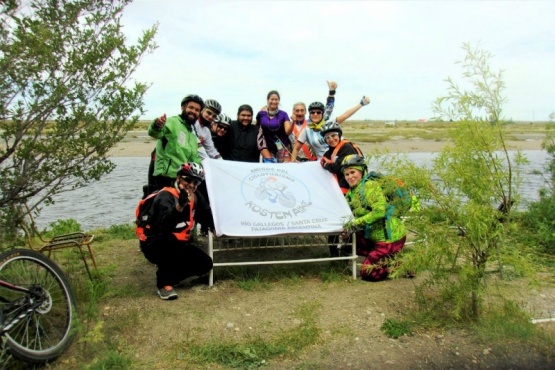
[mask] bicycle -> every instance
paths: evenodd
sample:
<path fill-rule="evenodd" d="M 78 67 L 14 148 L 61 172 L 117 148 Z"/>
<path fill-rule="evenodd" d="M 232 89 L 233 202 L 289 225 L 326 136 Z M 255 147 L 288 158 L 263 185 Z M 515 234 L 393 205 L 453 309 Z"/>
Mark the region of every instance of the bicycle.
<path fill-rule="evenodd" d="M 73 325 L 76 314 L 76 300 L 72 289 L 65 275 L 55 262 L 37 251 L 26 249 L 13 249 L 0 254 L 0 353 L 4 352 L 4 346 L 13 357 L 31 363 L 45 363 L 53 360 L 60 356 L 72 342 L 74 335 Z"/>

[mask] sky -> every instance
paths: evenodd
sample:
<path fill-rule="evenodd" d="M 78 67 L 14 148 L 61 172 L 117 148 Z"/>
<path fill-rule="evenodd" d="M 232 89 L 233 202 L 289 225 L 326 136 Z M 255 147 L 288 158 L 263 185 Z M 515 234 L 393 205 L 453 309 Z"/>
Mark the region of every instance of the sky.
<path fill-rule="evenodd" d="M 517 121 L 547 121 L 555 108 L 555 1 L 390 1 L 196 0 L 135 0 L 123 11 L 124 32 L 133 43 L 145 29 L 159 22 L 159 29 L 155 38 L 158 48 L 144 59 L 134 75 L 135 80 L 152 84 L 145 97 L 146 120 L 165 114 L 179 115 L 181 99 L 188 94 L 197 94 L 206 99 L 217 99 L 223 107 L 223 112 L 235 119 L 239 105 L 249 104 L 257 111 L 265 105 L 267 92 L 277 89 L 281 96 L 281 108 L 291 115 L 294 102 L 324 101 L 327 95 L 327 79 L 338 83 L 334 116 L 338 116 L 358 103 L 363 95 L 371 97 L 371 104 L 359 110 L 351 119 L 362 120 L 406 120 L 429 119 L 434 116 L 432 105 L 436 98 L 447 95 L 446 78 L 450 77 L 464 88 L 463 70 L 459 62 L 464 60 L 466 53 L 461 46 L 466 43 L 491 53 L 490 67 L 495 73 L 502 70 L 506 85 L 503 117 Z"/>

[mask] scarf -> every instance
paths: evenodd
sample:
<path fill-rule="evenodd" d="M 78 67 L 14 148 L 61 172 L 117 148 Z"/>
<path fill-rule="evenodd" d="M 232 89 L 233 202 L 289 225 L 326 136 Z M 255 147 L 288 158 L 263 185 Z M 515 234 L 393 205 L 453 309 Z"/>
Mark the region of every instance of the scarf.
<path fill-rule="evenodd" d="M 320 131 L 322 127 L 326 122 L 326 121 L 322 119 L 320 122 L 316 123 L 311 121 L 308 126 L 311 129 L 315 131 Z"/>
<path fill-rule="evenodd" d="M 276 116 L 279 111 L 279 108 L 273 111 L 271 111 L 268 107 L 267 111 L 268 115 Z"/>

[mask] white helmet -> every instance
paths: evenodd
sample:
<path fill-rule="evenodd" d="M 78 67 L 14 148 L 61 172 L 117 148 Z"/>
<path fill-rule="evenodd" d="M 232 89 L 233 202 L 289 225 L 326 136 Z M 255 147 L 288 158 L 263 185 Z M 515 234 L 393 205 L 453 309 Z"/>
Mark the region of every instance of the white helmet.
<path fill-rule="evenodd" d="M 214 123 L 223 125 L 228 126 L 230 126 L 231 122 L 231 118 L 224 113 L 221 113 L 215 118 Z"/>

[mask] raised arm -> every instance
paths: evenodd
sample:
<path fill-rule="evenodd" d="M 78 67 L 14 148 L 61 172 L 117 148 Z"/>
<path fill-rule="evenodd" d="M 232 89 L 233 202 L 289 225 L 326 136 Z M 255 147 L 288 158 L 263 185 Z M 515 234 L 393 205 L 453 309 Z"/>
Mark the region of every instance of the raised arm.
<path fill-rule="evenodd" d="M 326 121 L 331 117 L 334 108 L 335 100 L 335 95 L 338 84 L 334 81 L 327 81 L 329 91 L 328 96 L 326 100 L 326 104 L 325 109 L 323 113 L 323 120 Z"/>
<path fill-rule="evenodd" d="M 149 126 L 147 131 L 149 136 L 150 136 L 157 139 L 161 137 L 162 135 L 162 129 L 164 128 L 166 121 L 167 117 L 165 112 L 163 115 L 155 119 Z"/>
<path fill-rule="evenodd" d="M 335 119 L 340 124 L 341 124 L 346 120 L 349 118 L 361 108 L 364 106 L 368 105 L 370 102 L 370 98 L 366 96 L 363 96 L 360 102 L 356 105 L 346 111 Z"/>

